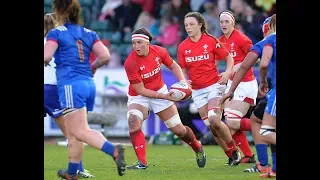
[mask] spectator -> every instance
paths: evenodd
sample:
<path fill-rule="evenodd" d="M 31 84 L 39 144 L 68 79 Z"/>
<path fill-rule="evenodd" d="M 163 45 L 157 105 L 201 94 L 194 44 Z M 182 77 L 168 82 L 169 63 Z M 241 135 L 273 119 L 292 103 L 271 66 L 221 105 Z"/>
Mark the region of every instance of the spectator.
<path fill-rule="evenodd" d="M 139 16 L 142 11 L 142 9 L 140 5 L 132 2 L 129 1 L 131 0 L 122 0 L 122 4 L 115 9 L 114 12 L 115 12 L 113 17 L 111 19 L 112 25 L 115 31 L 118 30 L 121 32 L 121 41 L 123 41 L 124 34 L 127 33 L 131 33 L 133 30 L 135 24 Z"/>

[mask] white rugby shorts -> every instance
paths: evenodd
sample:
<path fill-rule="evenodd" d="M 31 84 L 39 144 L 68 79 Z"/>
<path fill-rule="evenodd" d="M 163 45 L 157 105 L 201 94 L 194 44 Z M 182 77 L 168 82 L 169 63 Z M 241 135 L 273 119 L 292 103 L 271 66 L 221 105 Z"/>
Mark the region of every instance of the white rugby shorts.
<path fill-rule="evenodd" d="M 128 99 L 127 106 L 128 106 L 131 104 L 138 104 L 143 106 L 156 113 L 160 112 L 168 108 L 174 104 L 174 103 L 168 100 L 162 99 L 158 99 L 145 97 L 140 95 L 136 96 L 132 96 L 128 95 Z M 162 93 L 164 94 L 169 93 L 166 85 L 164 85 L 161 89 L 156 92 Z"/>

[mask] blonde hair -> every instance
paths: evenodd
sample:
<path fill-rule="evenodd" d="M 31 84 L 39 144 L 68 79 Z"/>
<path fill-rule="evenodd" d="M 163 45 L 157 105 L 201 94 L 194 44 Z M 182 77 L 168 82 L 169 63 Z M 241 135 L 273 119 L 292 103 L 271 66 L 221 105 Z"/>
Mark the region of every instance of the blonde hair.
<path fill-rule="evenodd" d="M 47 13 L 44 17 L 44 38 L 48 33 L 49 31 L 53 29 L 59 25 L 55 18 L 56 18 L 54 13 Z"/>
<path fill-rule="evenodd" d="M 269 28 L 271 33 L 276 33 L 276 14 L 273 14 L 271 17 L 269 24 Z"/>

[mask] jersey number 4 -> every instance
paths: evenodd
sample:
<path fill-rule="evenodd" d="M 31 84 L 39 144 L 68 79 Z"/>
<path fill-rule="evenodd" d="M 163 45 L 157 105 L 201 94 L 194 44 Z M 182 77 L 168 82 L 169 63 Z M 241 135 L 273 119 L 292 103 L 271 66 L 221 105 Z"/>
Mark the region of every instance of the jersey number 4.
<path fill-rule="evenodd" d="M 77 44 L 79 56 L 81 62 L 85 61 L 84 60 L 84 55 L 82 41 L 81 40 L 77 40 Z"/>

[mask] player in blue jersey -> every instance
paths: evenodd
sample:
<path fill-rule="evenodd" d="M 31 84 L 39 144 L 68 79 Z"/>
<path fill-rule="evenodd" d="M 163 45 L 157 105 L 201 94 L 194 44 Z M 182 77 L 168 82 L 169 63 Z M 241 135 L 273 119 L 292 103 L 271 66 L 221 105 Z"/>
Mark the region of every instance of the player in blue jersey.
<path fill-rule="evenodd" d="M 87 120 L 87 111 L 92 111 L 93 109 L 96 91 L 92 71 L 106 64 L 110 58 L 110 54 L 108 50 L 99 39 L 96 33 L 81 26 L 81 21 L 80 16 L 81 8 L 78 0 L 55 0 L 53 3 L 53 9 L 59 23 L 64 24 L 50 31 L 47 36 L 47 41 L 44 47 L 44 60 L 45 64 L 50 63 L 53 54 L 55 58 L 57 83 L 60 105 L 63 109 L 63 113 L 68 134 L 68 140 L 69 162 L 67 171 L 61 170 L 58 171 L 58 176 L 64 179 L 71 180 L 77 180 L 78 178 L 76 173 L 82 157 L 82 153 L 85 143 L 92 147 L 102 151 L 112 157 L 116 163 L 118 173 L 121 177 L 124 173 L 126 165 L 124 161 L 124 146 L 120 144 L 115 145 L 111 143 L 99 132 L 89 128 Z M 98 58 L 90 66 L 89 57 L 91 51 L 95 53 Z"/>
<path fill-rule="evenodd" d="M 261 59 L 260 68 L 260 79 L 259 92 L 262 93 L 268 92 L 266 95 L 267 103 L 264 114 L 261 128 L 259 133 L 263 136 L 264 141 L 272 145 L 276 145 L 276 32 L 266 38 Z M 274 162 L 271 172 L 260 175 L 260 177 L 268 178 L 269 177 L 276 177 L 276 166 Z M 271 80 L 272 87 L 268 87 L 267 74 Z"/>
<path fill-rule="evenodd" d="M 60 128 L 65 138 L 66 137 L 67 139 L 67 132 L 66 127 L 64 123 L 64 117 L 62 114 L 62 108 L 61 110 L 58 94 L 58 90 L 56 84 L 57 83 L 55 71 L 55 68 L 54 57 L 47 66 L 44 66 L 44 116 L 45 118 L 48 113 L 49 116 L 53 118 Z M 56 18 L 54 13 L 49 13 L 44 16 L 44 45 L 46 42 L 46 37 L 48 32 L 58 26 L 58 22 L 54 19 Z M 79 165 L 77 173 L 79 177 L 86 178 L 92 178 L 95 177 L 88 172 L 90 171 L 85 170 L 82 164 L 81 160 Z"/>
<path fill-rule="evenodd" d="M 244 172 L 262 172 L 267 173 L 261 175 L 262 177 L 269 176 L 275 177 L 277 175 L 274 173 L 269 173 L 270 169 L 268 163 L 267 145 L 268 143 L 263 140 L 263 138 L 260 134 L 261 124 L 264 112 L 267 102 L 265 98 L 263 97 L 256 106 L 250 118 L 252 127 L 252 132 L 254 139 L 259 162 L 252 168 L 244 170 Z M 263 49 L 266 42 L 266 38 L 271 34 L 276 32 L 276 14 L 266 19 L 264 23 L 263 28 L 265 38 L 259 42 L 255 44 L 247 55 L 243 63 L 235 75 L 234 80 L 231 86 L 231 90 L 229 93 L 225 94 L 221 101 L 223 104 L 223 101 L 229 98 L 232 98 L 234 90 L 236 89 L 241 80 L 249 69 L 261 58 Z M 276 145 L 271 143 L 272 160 L 273 164 L 272 171 L 275 172 L 276 166 Z M 259 97 L 263 96 L 261 93 Z"/>
<path fill-rule="evenodd" d="M 266 38 L 261 59 L 260 68 L 260 80 L 259 91 L 262 95 L 262 93 L 267 93 L 266 96 L 267 100 L 267 104 L 263 118 L 262 126 L 260 132 L 260 133 L 264 138 L 265 141 L 271 144 L 276 144 L 276 135 L 275 131 L 276 123 L 276 32 Z M 268 87 L 267 75 L 268 73 L 271 80 L 272 87 Z"/>

